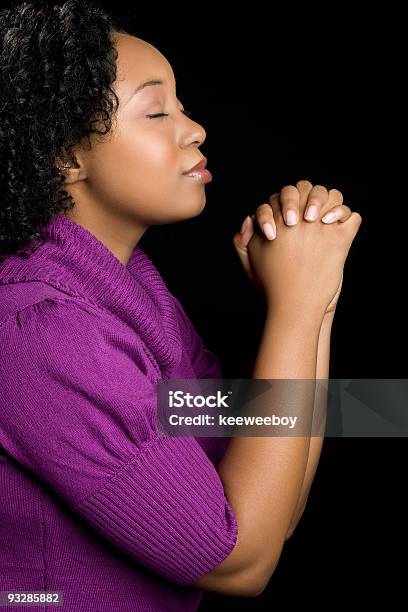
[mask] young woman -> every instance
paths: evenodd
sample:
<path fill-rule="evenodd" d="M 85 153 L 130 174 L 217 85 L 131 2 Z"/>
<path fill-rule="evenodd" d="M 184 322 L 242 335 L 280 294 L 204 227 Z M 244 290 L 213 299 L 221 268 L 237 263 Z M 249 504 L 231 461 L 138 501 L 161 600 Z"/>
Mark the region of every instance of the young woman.
<path fill-rule="evenodd" d="M 263 590 L 276 566 L 285 540 L 290 536 L 304 508 L 320 452 L 320 437 L 266 437 L 206 438 L 159 436 L 156 427 L 156 383 L 163 378 L 222 378 L 219 359 L 207 349 L 176 297 L 170 292 L 153 263 L 138 243 L 150 225 L 172 223 L 199 215 L 205 205 L 205 173 L 188 174 L 203 158 L 200 148 L 206 137 L 205 129 L 189 117 L 177 97 L 172 66 L 154 46 L 115 27 L 110 17 L 94 3 L 71 0 L 52 7 L 45 3 L 23 3 L 1 13 L 0 242 L 0 531 L 0 591 L 16 592 L 14 601 L 34 601 L 32 592 L 42 592 L 43 602 L 61 593 L 66 611 L 196 610 L 204 589 L 228 595 L 255 596 Z M 345 260 L 362 218 L 342 203 L 342 193 L 300 180 L 296 186 L 286 186 L 248 217 L 232 241 L 248 276 L 260 289 L 268 305 L 265 327 L 252 378 L 327 379 L 330 330 Z M 317 205 L 315 219 L 305 220 L 305 208 Z M 335 221 L 326 225 L 320 219 L 332 209 Z"/>

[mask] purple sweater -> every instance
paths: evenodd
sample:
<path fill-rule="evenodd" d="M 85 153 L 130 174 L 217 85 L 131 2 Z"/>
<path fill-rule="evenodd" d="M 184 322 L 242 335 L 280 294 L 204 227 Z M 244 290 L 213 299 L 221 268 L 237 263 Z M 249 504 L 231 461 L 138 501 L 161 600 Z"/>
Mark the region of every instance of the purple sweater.
<path fill-rule="evenodd" d="M 156 381 L 168 378 L 221 378 L 220 360 L 206 348 L 177 298 L 171 293 L 148 255 L 137 244 L 126 266 L 88 230 L 67 217 L 57 215 L 46 226 L 47 241 L 27 258 L 9 256 L 0 267 L 0 591 L 63 591 L 65 612 L 197 611 L 203 592 L 190 584 L 220 564 L 234 548 L 237 538 L 237 523 L 216 468 L 230 438 L 173 437 L 156 433 Z M 44 611 L 54 608 L 33 606 Z"/>

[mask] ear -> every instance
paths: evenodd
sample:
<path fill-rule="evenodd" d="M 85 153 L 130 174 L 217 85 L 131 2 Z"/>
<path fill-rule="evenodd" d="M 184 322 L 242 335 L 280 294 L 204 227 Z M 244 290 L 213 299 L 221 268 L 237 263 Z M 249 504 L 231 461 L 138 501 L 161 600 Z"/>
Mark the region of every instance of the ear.
<path fill-rule="evenodd" d="M 69 154 L 63 152 L 56 160 L 56 166 L 61 173 L 65 176 L 65 183 L 68 184 L 83 180 L 87 177 L 84 158 L 81 153 Z"/>

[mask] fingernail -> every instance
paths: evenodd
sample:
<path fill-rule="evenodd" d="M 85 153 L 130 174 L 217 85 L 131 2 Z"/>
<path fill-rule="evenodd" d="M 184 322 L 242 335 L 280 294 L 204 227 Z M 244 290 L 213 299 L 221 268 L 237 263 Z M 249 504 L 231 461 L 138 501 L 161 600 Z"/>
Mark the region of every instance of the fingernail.
<path fill-rule="evenodd" d="M 336 214 L 332 212 L 330 212 L 323 216 L 322 221 L 322 222 L 326 223 L 330 223 L 336 220 Z"/>
<path fill-rule="evenodd" d="M 245 218 L 240 230 L 240 234 L 243 234 L 245 231 L 248 225 L 249 220 L 249 216 L 248 216 Z"/>
<path fill-rule="evenodd" d="M 273 225 L 269 223 L 265 223 L 263 226 L 263 230 L 266 236 L 269 240 L 273 240 L 274 239 L 276 234 Z"/>
<path fill-rule="evenodd" d="M 286 218 L 287 224 L 292 225 L 296 224 L 298 219 L 297 217 L 297 213 L 293 210 L 288 210 L 286 214 Z"/>
<path fill-rule="evenodd" d="M 305 215 L 305 218 L 308 220 L 313 220 L 317 219 L 318 214 L 318 210 L 316 206 L 314 205 L 310 205 L 312 206 L 309 206 Z"/>

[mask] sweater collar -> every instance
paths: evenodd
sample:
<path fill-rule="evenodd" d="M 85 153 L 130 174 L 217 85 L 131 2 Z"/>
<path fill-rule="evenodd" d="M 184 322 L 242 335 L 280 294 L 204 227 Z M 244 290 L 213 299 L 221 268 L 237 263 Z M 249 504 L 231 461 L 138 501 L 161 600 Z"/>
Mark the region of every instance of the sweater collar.
<path fill-rule="evenodd" d="M 1 272 L 1 283 L 23 280 L 38 280 L 48 283 L 73 296 L 84 298 L 109 311 L 121 319 L 138 333 L 146 345 L 150 349 L 162 369 L 170 368 L 180 361 L 182 348 L 174 298 L 154 264 L 138 243 L 133 250 L 126 266 L 93 234 L 71 218 L 61 215 L 55 215 L 42 230 L 46 241 L 26 259 L 14 255 L 8 258 L 6 269 Z"/>

